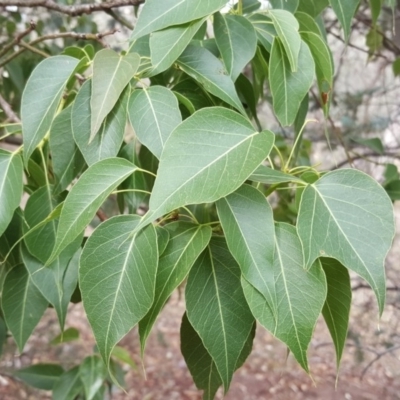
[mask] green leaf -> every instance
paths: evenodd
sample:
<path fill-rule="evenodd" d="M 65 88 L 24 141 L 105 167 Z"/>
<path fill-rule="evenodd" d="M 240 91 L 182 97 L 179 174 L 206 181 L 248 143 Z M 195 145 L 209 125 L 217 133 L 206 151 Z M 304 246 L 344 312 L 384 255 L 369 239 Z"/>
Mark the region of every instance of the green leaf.
<path fill-rule="evenodd" d="M 12 153 L 2 149 L 0 149 L 0 236 L 2 235 L 11 221 L 15 210 L 16 210 L 20 203 L 23 191 L 23 166 L 21 158 L 18 153 Z"/>
<path fill-rule="evenodd" d="M 32 365 L 14 372 L 13 375 L 20 379 L 24 382 L 33 387 L 44 390 L 52 390 L 55 384 L 58 380 L 60 376 L 64 373 L 64 369 L 60 365 L 56 364 L 38 364 Z"/>
<path fill-rule="evenodd" d="M 300 11 L 309 15 L 314 18 L 321 14 L 321 13 L 329 4 L 329 0 L 300 0 L 299 3 L 297 11 L 300 12 Z"/>
<path fill-rule="evenodd" d="M 256 132 L 249 121 L 236 112 L 223 108 L 215 107 L 199 110 L 177 127 L 168 140 L 161 158 L 157 176 L 150 199 L 149 212 L 142 221 L 142 225 L 164 214 L 184 205 L 212 202 L 236 190 L 268 155 L 273 145 L 275 135 L 268 131 Z"/>
<path fill-rule="evenodd" d="M 164 226 L 170 236 L 167 247 L 160 258 L 157 273 L 154 301 L 149 311 L 139 324 L 139 331 L 142 353 L 144 352 L 146 341 L 158 315 L 162 309 L 165 303 L 174 290 L 183 282 L 199 255 L 205 248 L 209 242 L 211 237 L 211 227 L 196 225 L 186 222 L 175 222 Z"/>
<path fill-rule="evenodd" d="M 157 158 L 160 158 L 166 141 L 171 133 L 182 121 L 181 114 L 179 110 L 178 101 L 170 89 L 160 86 L 151 86 L 153 87 L 135 90 L 132 94 L 129 101 L 129 118 L 136 135 L 141 143 L 145 145 Z"/>
<path fill-rule="evenodd" d="M 2 308 L 4 313 L 4 317 L 7 325 L 12 334 L 20 352 L 22 352 L 25 344 L 34 329 L 41 318 L 48 305 L 47 301 L 33 283 L 24 265 L 18 265 L 9 271 L 5 279 L 2 295 Z"/>
<path fill-rule="evenodd" d="M 337 17 L 343 29 L 346 41 L 348 40 L 350 33 L 352 20 L 359 5 L 360 0 L 328 0 Z"/>
<path fill-rule="evenodd" d="M 226 393 L 228 389 L 239 358 L 252 329 L 254 320 L 246 303 L 240 283 L 240 269 L 233 258 L 226 245 L 224 238 L 220 237 L 213 237 L 208 248 L 203 252 L 191 270 L 188 279 L 185 294 L 188 319 L 200 337 L 205 347 L 215 363 L 223 383 Z"/>
<path fill-rule="evenodd" d="M 68 186 L 83 168 L 84 164 L 84 159 L 76 144 L 72 133 L 71 120 L 71 115 L 72 107 L 70 106 L 57 115 L 51 127 L 49 144 L 52 157 L 53 172 L 55 177 L 55 184 L 52 193 L 57 194 L 65 190 Z"/>
<path fill-rule="evenodd" d="M 163 29 L 173 25 L 180 25 L 212 14 L 225 6 L 227 0 L 204 0 L 199 3 L 198 0 L 163 0 L 161 3 L 157 0 L 147 0 L 140 14 L 134 30 L 130 39 L 137 39 L 149 33 Z"/>
<path fill-rule="evenodd" d="M 161 226 L 156 226 L 157 238 L 159 257 L 161 257 L 165 250 L 168 244 L 170 237 L 169 231 Z M 159 266 L 158 269 L 159 271 Z"/>
<path fill-rule="evenodd" d="M 0 269 L 0 292 L 1 292 L 3 285 L 4 278 L 9 269 L 21 263 L 20 251 L 20 247 L 19 242 L 22 235 L 22 231 L 24 223 L 24 219 L 23 212 L 20 208 L 17 208 L 12 217 L 11 221 L 8 226 L 4 233 L 0 237 L 0 264 L 2 265 Z M 9 257 L 5 259 L 7 255 Z"/>
<path fill-rule="evenodd" d="M 86 162 L 89 166 L 101 160 L 111 157 L 115 157 L 118 153 L 122 144 L 125 131 L 127 106 L 129 95 L 129 90 L 124 91 L 114 107 L 103 122 L 97 135 L 89 143 L 90 137 L 90 128 L 91 110 L 90 105 L 92 81 L 88 80 L 82 86 L 72 106 L 71 123 L 73 136 L 77 145 L 84 157 Z"/>
<path fill-rule="evenodd" d="M 26 168 L 28 161 L 34 150 L 45 136 L 49 130 L 61 99 L 65 85 L 79 62 L 77 59 L 67 56 L 58 55 L 44 60 L 36 67 L 30 76 L 24 90 L 21 102 L 21 116 L 23 128 L 24 150 L 24 162 Z"/>
<path fill-rule="evenodd" d="M 128 161 L 120 158 L 109 158 L 104 160 L 97 162 L 84 172 L 78 181 L 73 187 L 66 198 L 61 214 L 57 231 L 56 242 L 51 256 L 47 263 L 52 262 L 61 252 L 65 247 L 81 234 L 93 218 L 95 214 L 102 204 L 114 189 L 138 168 Z"/>
<path fill-rule="evenodd" d="M 296 12 L 295 15 L 296 18 L 299 23 L 299 30 L 300 34 L 303 32 L 314 33 L 319 36 L 322 36 L 320 29 L 317 23 L 314 18 L 307 13 L 301 12 Z"/>
<path fill-rule="evenodd" d="M 302 41 L 298 61 L 298 71 L 293 73 L 290 69 L 289 63 L 283 52 L 282 45 L 279 40 L 275 39 L 273 45 L 270 60 L 269 77 L 271 92 L 273 99 L 273 108 L 278 119 L 283 126 L 291 125 L 294 122 L 303 99 L 308 92 L 313 82 L 315 65 L 310 50 L 306 44 Z"/>
<path fill-rule="evenodd" d="M 321 103 L 327 111 L 326 105 L 328 104 L 329 99 L 329 95 L 333 86 L 333 59 L 329 48 L 320 35 L 312 32 L 301 32 L 302 38 L 309 47 L 315 63 L 315 71 L 318 85 L 321 97 Z"/>
<path fill-rule="evenodd" d="M 351 139 L 352 141 L 367 147 L 375 152 L 379 154 L 384 154 L 385 149 L 380 138 L 377 137 L 373 138 L 368 138 L 352 137 Z"/>
<path fill-rule="evenodd" d="M 381 49 L 383 43 L 383 39 L 382 32 L 378 31 L 376 27 L 372 27 L 369 31 L 366 36 L 366 44 L 368 48 L 369 55 L 372 56 L 379 50 Z"/>
<path fill-rule="evenodd" d="M 130 176 L 120 185 L 119 190 L 127 190 L 129 191 L 117 194 L 123 198 L 124 205 L 126 201 L 129 213 L 134 214 L 143 203 L 148 203 L 149 194 L 150 188 L 146 179 L 155 177 L 141 171 L 137 171 Z M 137 141 L 134 140 L 124 145 L 119 154 L 119 156 L 127 160 L 140 167 L 141 165 L 137 151 Z M 122 213 L 125 207 L 123 206 L 121 211 Z"/>
<path fill-rule="evenodd" d="M 301 366 L 308 372 L 307 350 L 317 321 L 325 301 L 327 292 L 325 275 L 318 261 L 307 272 L 303 267 L 303 255 L 300 241 L 293 226 L 279 222 L 276 226 L 276 246 L 274 268 L 277 304 L 277 318 L 275 319 L 263 296 L 242 277 L 242 284 L 247 301 L 253 314 L 259 322 L 275 336 L 287 345 Z"/>
<path fill-rule="evenodd" d="M 58 226 L 58 221 L 54 220 L 42 224 L 40 228 L 28 233 L 31 229 L 44 221 L 65 198 L 65 194 L 53 195 L 53 186 L 49 185 L 46 185 L 35 191 L 29 198 L 26 204 L 24 214 L 26 223 L 24 227 L 25 235 L 24 241 L 30 253 L 39 260 L 45 263 L 50 256 L 55 243 L 57 224 Z"/>
<path fill-rule="evenodd" d="M 60 376 L 58 380 L 53 389 L 53 400 L 75 400 L 78 395 L 83 392 L 83 388 L 79 373 L 79 366 L 77 366 L 72 369 L 66 372 Z"/>
<path fill-rule="evenodd" d="M 257 37 L 253 25 L 245 17 L 238 15 L 223 15 L 217 12 L 214 16 L 214 31 L 216 42 L 220 51 L 224 64 L 232 80 L 235 82 L 239 75 L 247 64 L 255 55 L 257 44 Z"/>
<path fill-rule="evenodd" d="M 383 184 L 384 186 L 393 181 L 398 180 L 400 176 L 399 173 L 397 166 L 395 164 L 387 163 L 385 167 L 384 176 L 385 179 Z"/>
<path fill-rule="evenodd" d="M 256 13 L 249 16 L 248 18 L 255 28 L 258 40 L 264 47 L 268 52 L 271 52 L 272 44 L 277 34 L 276 30 L 273 24 L 271 19 L 267 16 L 260 13 Z"/>
<path fill-rule="evenodd" d="M 301 71 L 301 66 L 299 66 L 299 61 L 301 46 L 301 38 L 298 31 L 299 27 L 299 23 L 293 14 L 285 10 L 269 10 L 268 16 L 269 15 L 273 23 L 286 55 L 289 61 L 290 69 L 293 73 L 299 70 Z"/>
<path fill-rule="evenodd" d="M 83 384 L 85 395 L 85 400 L 92 400 L 102 385 L 107 375 L 107 370 L 105 365 L 100 357 L 94 355 L 85 358 L 79 367 L 79 372 L 80 378 Z"/>
<path fill-rule="evenodd" d="M 385 301 L 385 281 L 384 260 L 391 246 L 394 234 L 394 221 L 392 204 L 383 188 L 373 179 L 360 171 L 343 169 L 327 173 L 314 184 L 307 186 L 303 193 L 301 201 L 297 224 L 297 229 L 304 251 L 305 266 L 309 268 L 318 257 L 329 257 L 337 259 L 346 267 L 354 271 L 362 277 L 370 284 L 374 291 L 378 301 L 380 314 L 382 313 Z"/>
<path fill-rule="evenodd" d="M 392 67 L 393 73 L 395 77 L 399 76 L 400 74 L 400 58 L 398 58 L 393 62 Z"/>
<path fill-rule="evenodd" d="M 104 361 L 108 365 L 111 352 L 117 342 L 131 330 L 146 314 L 153 303 L 158 257 L 157 237 L 154 227 L 150 225 L 135 235 L 131 236 L 132 231 L 141 219 L 135 215 L 120 215 L 112 218 L 99 225 L 87 241 L 80 260 L 80 287 L 85 310 L 95 336 L 98 347 Z"/>
<path fill-rule="evenodd" d="M 58 335 L 53 339 L 49 342 L 53 345 L 56 345 L 65 343 L 77 340 L 79 339 L 80 334 L 78 329 L 72 327 L 67 329 Z"/>
<path fill-rule="evenodd" d="M 385 189 L 387 193 L 392 201 L 400 200 L 400 180 L 395 180 L 385 185 Z"/>
<path fill-rule="evenodd" d="M 341 264 L 337 260 L 328 258 L 321 258 L 320 260 L 327 279 L 327 297 L 322 312 L 335 346 L 337 370 L 339 369 L 340 362 L 345 345 L 347 335 L 352 294 L 351 289 L 350 278 L 348 270 Z"/>
<path fill-rule="evenodd" d="M 302 180 L 292 175 L 282 172 L 283 171 L 273 169 L 264 165 L 260 165 L 253 173 L 248 179 L 252 181 L 257 182 L 263 183 L 269 185 L 273 185 L 283 183 L 295 182 L 302 183 L 304 182 Z"/>
<path fill-rule="evenodd" d="M 177 61 L 178 66 L 186 73 L 201 84 L 205 90 L 214 95 L 245 114 L 245 112 L 238 96 L 233 82 L 221 61 L 205 48 L 193 45 L 189 45 Z"/>
<path fill-rule="evenodd" d="M 174 26 L 157 32 L 153 32 L 150 36 L 150 42 L 151 62 L 153 66 L 152 75 L 158 74 L 168 69 L 177 59 L 182 53 L 197 32 L 206 20 L 207 19 L 204 18 L 181 25 Z"/>
<path fill-rule="evenodd" d="M 218 389 L 223 384 L 214 362 L 204 346 L 200 337 L 190 323 L 185 313 L 182 320 L 180 333 L 181 343 L 181 351 L 187 365 L 195 383 L 197 388 L 204 391 L 203 396 L 203 400 L 213 400 Z M 251 352 L 255 333 L 256 324 L 254 324 L 246 342 L 238 359 L 235 370 L 241 367 Z"/>
<path fill-rule="evenodd" d="M 128 365 L 133 369 L 137 370 L 137 365 L 133 359 L 132 358 L 129 351 L 119 346 L 115 346 L 112 352 L 112 357 Z"/>
<path fill-rule="evenodd" d="M 173 87 L 173 90 L 175 95 L 179 94 L 182 97 L 178 97 L 178 100 L 183 103 L 182 96 L 184 97 L 184 104 L 187 109 L 192 113 L 202 108 L 212 106 L 213 104 L 210 98 L 198 84 L 189 78 L 181 81 Z"/>
<path fill-rule="evenodd" d="M 24 264 L 30 275 L 30 277 L 45 299 L 55 308 L 61 329 L 64 329 L 64 325 L 67 313 L 67 308 L 77 285 L 78 279 L 78 273 L 80 250 L 76 251 L 77 245 L 79 246 L 81 241 L 78 236 L 78 240 L 67 247 L 53 263 L 46 267 L 34 257 L 23 247 L 21 252 Z"/>
<path fill-rule="evenodd" d="M 93 61 L 93 73 L 91 95 L 90 101 L 91 117 L 91 121 L 90 142 L 99 130 L 105 118 L 115 106 L 124 89 L 133 77 L 137 70 L 140 64 L 140 56 L 135 53 L 129 53 L 125 56 L 121 56 L 117 53 L 110 49 L 103 49 L 97 53 Z"/>
<path fill-rule="evenodd" d="M 272 209 L 265 197 L 260 191 L 250 185 L 243 185 L 233 193 L 217 202 L 218 213 L 225 235 L 228 247 L 241 269 L 242 275 L 264 296 L 274 315 L 276 314 L 277 305 L 275 291 L 275 283 L 273 266 L 275 245 L 275 230 Z"/>
<path fill-rule="evenodd" d="M 242 8 L 243 14 L 247 14 L 257 10 L 261 7 L 261 4 L 259 0 L 243 0 L 242 3 Z M 239 3 L 235 4 L 234 9 L 237 10 L 238 8 L 238 4 Z"/>
<path fill-rule="evenodd" d="M 292 13 L 294 13 L 296 10 L 300 2 L 300 0 L 269 0 L 270 3 L 274 9 L 281 9 L 286 10 Z"/>

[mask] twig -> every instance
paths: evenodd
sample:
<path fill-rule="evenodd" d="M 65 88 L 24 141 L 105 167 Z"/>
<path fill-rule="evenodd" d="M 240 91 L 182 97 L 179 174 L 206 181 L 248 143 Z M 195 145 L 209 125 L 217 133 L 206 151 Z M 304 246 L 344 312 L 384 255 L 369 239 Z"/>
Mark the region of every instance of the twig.
<path fill-rule="evenodd" d="M 362 371 L 360 379 L 362 380 L 364 376 L 370 367 L 383 356 L 387 354 L 397 350 L 400 349 L 400 345 L 395 345 L 397 346 L 393 346 L 377 354 L 375 358 L 368 363 L 366 367 Z"/>
<path fill-rule="evenodd" d="M 397 153 L 387 152 L 387 151 L 382 154 L 374 152 L 369 152 L 362 154 L 353 155 L 352 157 L 352 161 L 360 159 L 364 159 L 367 157 L 390 157 L 398 159 L 400 158 L 400 155 Z M 349 160 L 348 159 L 338 162 L 336 166 L 332 168 L 332 170 L 337 169 L 347 164 L 349 164 Z"/>
<path fill-rule="evenodd" d="M 34 47 L 28 43 L 24 42 L 26 41 L 22 41 L 21 40 L 20 45 L 28 50 L 41 56 L 45 58 L 49 57 L 49 54 L 46 53 Z"/>
<path fill-rule="evenodd" d="M 70 6 L 58 3 L 52 0 L 0 0 L 0 7 L 5 7 L 14 6 L 27 8 L 42 7 L 54 11 L 71 16 L 79 16 L 85 14 L 90 14 L 95 12 L 99 12 L 121 7 L 130 6 L 136 6 L 142 4 L 146 0 L 116 0 L 107 2 L 103 2 L 91 4 L 73 5 Z"/>
<path fill-rule="evenodd" d="M 111 9 L 110 10 L 106 10 L 105 12 L 122 25 L 126 27 L 131 30 L 135 29 L 134 28 L 134 25 L 132 24 L 126 19 L 118 13 Z"/>
<path fill-rule="evenodd" d="M 90 33 L 63 32 L 51 34 L 44 35 L 39 37 L 31 42 L 27 43 L 22 40 L 20 44 L 21 48 L 7 57 L 0 61 L 0 67 L 5 65 L 25 51 L 27 46 L 24 47 L 24 43 L 30 46 L 34 46 L 34 45 L 47 40 L 52 40 L 60 38 L 71 38 L 77 40 L 91 40 L 100 41 L 101 44 L 104 45 L 101 41 L 101 39 L 107 36 L 114 34 L 119 31 L 115 29 L 101 33 L 94 34 Z M 45 53 L 41 54 L 44 55 Z"/>
<path fill-rule="evenodd" d="M 36 28 L 36 24 L 32 21 L 31 20 L 30 24 L 29 28 L 28 28 L 16 36 L 11 42 L 4 46 L 0 52 L 0 57 L 1 57 L 14 47 L 17 44 L 22 40 L 22 38 L 26 36 L 32 32 Z"/>
<path fill-rule="evenodd" d="M 100 219 L 99 220 L 102 222 L 106 221 L 108 218 L 108 216 L 100 209 L 96 212 L 96 216 Z"/>
<path fill-rule="evenodd" d="M 14 122 L 19 123 L 21 122 L 17 115 L 15 114 L 10 105 L 0 94 L 0 105 L 7 117 L 10 122 Z"/>
<path fill-rule="evenodd" d="M 353 287 L 352 286 L 352 291 L 358 290 L 361 289 L 371 289 L 371 287 L 365 284 L 361 284 L 361 283 L 357 285 Z M 386 290 L 389 291 L 400 291 L 400 287 L 394 286 L 389 286 L 391 287 L 386 287 Z"/>

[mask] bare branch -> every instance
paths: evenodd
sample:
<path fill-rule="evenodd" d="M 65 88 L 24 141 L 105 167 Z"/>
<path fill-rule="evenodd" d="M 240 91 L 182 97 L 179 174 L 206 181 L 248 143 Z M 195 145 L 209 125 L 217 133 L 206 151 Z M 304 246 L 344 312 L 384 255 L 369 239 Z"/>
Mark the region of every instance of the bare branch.
<path fill-rule="evenodd" d="M 365 368 L 363 370 L 360 378 L 361 380 L 365 377 L 364 376 L 368 370 L 372 365 L 373 364 L 386 354 L 391 353 L 400 349 L 400 345 L 395 345 L 397 346 L 392 346 L 377 354 L 375 358 L 369 362 Z"/>
<path fill-rule="evenodd" d="M 17 44 L 19 44 L 23 37 L 24 37 L 31 33 L 36 28 L 36 24 L 32 21 L 31 22 L 29 28 L 28 28 L 16 36 L 11 42 L 4 46 L 0 52 L 0 57 L 7 53 L 10 50 Z"/>
<path fill-rule="evenodd" d="M 71 16 L 79 16 L 85 14 L 90 14 L 96 12 L 103 12 L 114 8 L 118 8 L 128 6 L 136 6 L 142 4 L 146 0 L 117 0 L 92 4 L 72 5 L 70 6 L 57 3 L 52 0 L 0 0 L 0 7 L 6 7 L 13 6 L 29 8 L 40 7 L 46 8 L 46 9 L 59 12 Z"/>
<path fill-rule="evenodd" d="M 39 37 L 31 42 L 27 43 L 21 40 L 20 44 L 21 48 L 14 53 L 0 61 L 0 67 L 4 66 L 23 52 L 27 49 L 35 52 L 39 52 L 40 50 L 35 49 L 35 51 L 31 48 L 36 44 L 48 40 L 52 40 L 60 38 L 71 38 L 77 40 L 94 40 L 100 42 L 104 47 L 104 44 L 101 39 L 105 37 L 113 34 L 119 31 L 116 29 L 115 29 L 101 33 L 94 34 L 90 33 L 63 32 L 56 33 L 44 35 Z M 45 53 L 40 52 L 43 57 L 47 57 L 49 56 Z"/>
<path fill-rule="evenodd" d="M 7 118 L 10 122 L 14 122 L 18 123 L 21 122 L 17 115 L 16 115 L 12 109 L 12 108 L 4 98 L 0 95 L 0 106 L 3 110 L 7 117 Z"/>

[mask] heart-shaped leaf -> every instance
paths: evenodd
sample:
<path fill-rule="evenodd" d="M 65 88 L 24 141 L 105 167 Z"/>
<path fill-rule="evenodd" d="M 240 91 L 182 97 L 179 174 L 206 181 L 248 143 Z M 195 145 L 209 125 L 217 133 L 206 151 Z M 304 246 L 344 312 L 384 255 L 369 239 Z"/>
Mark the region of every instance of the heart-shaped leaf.
<path fill-rule="evenodd" d="M 242 277 L 242 284 L 247 301 L 253 314 L 259 322 L 275 336 L 287 345 L 301 366 L 308 372 L 307 349 L 311 340 L 315 325 L 320 314 L 325 301 L 327 292 L 325 275 L 318 260 L 308 271 L 303 268 L 303 257 L 301 244 L 294 227 L 280 222 L 276 227 L 276 246 L 274 266 L 277 307 L 277 318 L 273 315 L 264 297 Z"/>
<path fill-rule="evenodd" d="M 108 365 L 111 352 L 117 342 L 131 330 L 147 313 L 153 303 L 158 256 L 157 236 L 154 227 L 150 225 L 132 237 L 131 233 L 141 218 L 135 215 L 122 215 L 111 218 L 99 225 L 87 241 L 81 256 L 80 264 L 79 279 L 84 307 L 96 339 L 97 345 L 104 361 Z"/>
<path fill-rule="evenodd" d="M 150 200 L 150 209 L 142 221 L 141 226 L 179 207 L 189 204 L 197 204 L 216 201 L 237 189 L 269 154 L 274 141 L 274 135 L 269 131 L 256 132 L 249 121 L 238 113 L 224 108 L 215 107 L 200 110 L 195 113 L 176 128 L 167 141 L 162 155 L 156 179 Z"/>
<path fill-rule="evenodd" d="M 384 189 L 373 179 L 360 171 L 345 169 L 329 172 L 313 184 L 306 187 L 301 198 L 297 227 L 298 232 L 304 251 L 305 264 L 308 269 L 318 257 L 331 257 L 337 259 L 346 267 L 354 271 L 362 277 L 370 284 L 374 291 L 378 301 L 380 314 L 382 313 L 385 301 L 385 279 L 384 260 L 391 246 L 394 235 L 394 220 L 392 204 Z"/>

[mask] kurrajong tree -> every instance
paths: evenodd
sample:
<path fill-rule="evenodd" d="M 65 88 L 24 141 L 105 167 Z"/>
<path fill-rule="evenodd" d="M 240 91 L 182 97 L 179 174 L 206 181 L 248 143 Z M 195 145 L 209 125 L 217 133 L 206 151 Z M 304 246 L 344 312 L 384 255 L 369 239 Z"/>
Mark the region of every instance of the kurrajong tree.
<path fill-rule="evenodd" d="M 331 334 L 339 366 L 347 333 L 351 296 L 349 269 L 364 279 L 375 292 L 380 315 L 385 305 L 385 259 L 395 234 L 392 202 L 384 188 L 371 177 L 355 169 L 318 170 L 309 163 L 309 149 L 302 140 L 311 88 L 327 121 L 333 93 L 334 65 L 324 26 L 324 14 L 335 12 L 346 41 L 361 0 L 271 0 L 268 8 L 253 0 L 244 0 L 227 6 L 227 0 L 147 0 L 138 10 L 138 19 L 124 51 L 73 45 L 39 63 L 30 75 L 21 97 L 20 123 L 2 124 L 7 136 L 22 131 L 23 143 L 16 151 L 0 150 L 0 175 L 1 331 L 10 333 L 21 351 L 49 304 L 54 308 L 63 332 L 68 304 L 81 298 L 97 344 L 98 352 L 70 371 L 39 364 L 16 373 L 37 387 L 54 390 L 54 399 L 103 399 L 106 381 L 121 384 L 115 345 L 133 328 L 138 325 L 142 355 L 156 318 L 175 289 L 184 283 L 186 311 L 181 323 L 181 349 L 195 384 L 211 400 L 221 385 L 226 393 L 234 373 L 250 355 L 255 329 L 267 329 L 285 345 L 308 374 L 307 350 L 318 318 L 322 313 Z M 263 127 L 257 114 L 259 102 L 269 100 L 276 119 L 294 134 L 289 141 Z M 103 9 L 110 13 L 115 6 L 66 6 L 48 0 L 35 3 L 73 16 Z M 376 29 L 382 0 L 371 1 L 372 26 Z M 102 223 L 86 238 L 85 230 L 96 218 Z M 104 207 L 107 202 L 118 205 L 107 212 Z M 1 56 L 21 40 L 21 34 Z M 143 3 L 125 0 L 122 5 Z M 22 194 L 28 200 L 21 209 Z"/>

